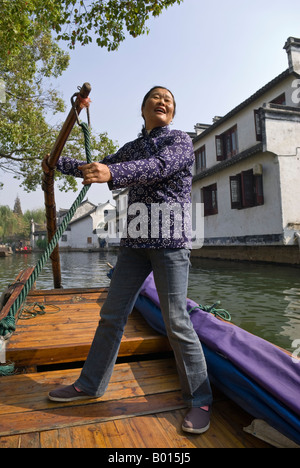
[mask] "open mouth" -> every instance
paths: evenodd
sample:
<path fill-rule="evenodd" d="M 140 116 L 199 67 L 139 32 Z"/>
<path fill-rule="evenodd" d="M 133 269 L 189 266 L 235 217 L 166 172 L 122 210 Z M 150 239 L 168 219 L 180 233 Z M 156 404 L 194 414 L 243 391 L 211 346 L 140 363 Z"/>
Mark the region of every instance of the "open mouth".
<path fill-rule="evenodd" d="M 159 107 L 155 109 L 155 112 L 161 114 L 166 114 L 166 112 L 164 108 L 160 107 Z"/>

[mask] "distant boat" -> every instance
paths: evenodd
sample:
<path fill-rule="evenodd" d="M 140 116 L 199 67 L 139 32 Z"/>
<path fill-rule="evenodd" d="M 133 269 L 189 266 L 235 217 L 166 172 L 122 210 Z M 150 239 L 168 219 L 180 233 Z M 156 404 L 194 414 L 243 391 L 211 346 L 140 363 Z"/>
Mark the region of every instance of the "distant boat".
<path fill-rule="evenodd" d="M 16 248 L 15 251 L 15 253 L 27 254 L 31 254 L 32 252 L 32 248 L 30 247 L 25 246 L 25 247 L 20 248 Z"/>
<path fill-rule="evenodd" d="M 0 257 L 5 257 L 10 255 L 14 253 L 13 252 L 10 246 L 2 245 L 0 245 Z"/>

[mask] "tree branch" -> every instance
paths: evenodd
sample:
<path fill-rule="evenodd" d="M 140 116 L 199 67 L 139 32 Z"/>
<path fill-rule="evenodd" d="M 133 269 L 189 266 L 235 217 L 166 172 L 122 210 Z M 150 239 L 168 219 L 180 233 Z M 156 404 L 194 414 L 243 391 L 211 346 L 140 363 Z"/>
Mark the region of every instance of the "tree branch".
<path fill-rule="evenodd" d="M 10 160 L 19 162 L 30 161 L 40 160 L 41 159 L 37 156 L 33 157 L 27 156 L 17 157 L 12 155 L 16 153 L 21 153 L 23 154 L 31 150 L 28 148 L 23 148 L 21 149 L 15 150 L 9 153 L 2 153 L 0 150 L 0 159 L 8 159 Z"/>

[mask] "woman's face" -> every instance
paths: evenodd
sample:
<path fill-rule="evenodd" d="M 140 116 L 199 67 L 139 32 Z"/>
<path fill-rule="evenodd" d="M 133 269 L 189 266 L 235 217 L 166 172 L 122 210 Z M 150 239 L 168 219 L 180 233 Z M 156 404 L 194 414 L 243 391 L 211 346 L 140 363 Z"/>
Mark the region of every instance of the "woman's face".
<path fill-rule="evenodd" d="M 174 116 L 174 102 L 172 94 L 167 90 L 163 88 L 155 88 L 150 94 L 143 107 L 142 108 L 142 116 L 144 117 L 146 130 L 150 131 L 151 130 L 156 127 L 162 127 L 170 124 Z"/>

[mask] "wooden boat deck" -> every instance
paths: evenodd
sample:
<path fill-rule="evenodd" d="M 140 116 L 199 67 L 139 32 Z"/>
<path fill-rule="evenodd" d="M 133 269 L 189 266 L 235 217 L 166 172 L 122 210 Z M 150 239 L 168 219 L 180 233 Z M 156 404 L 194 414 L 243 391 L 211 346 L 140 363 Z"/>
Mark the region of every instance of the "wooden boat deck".
<path fill-rule="evenodd" d="M 95 332 L 99 319 L 102 305 L 107 295 L 107 289 L 82 289 L 54 290 L 46 291 L 38 290 L 28 293 L 26 304 L 29 308 L 35 303 L 45 306 L 45 314 L 28 320 L 19 320 L 17 330 L 11 338 L 7 352 L 7 360 L 15 362 L 16 366 L 32 366 L 81 361 L 85 360 Z M 142 320 L 137 311 L 133 311 L 129 318 L 120 349 L 119 356 L 142 355 L 170 350 L 168 340 L 151 329 L 144 320 Z"/>
<path fill-rule="evenodd" d="M 214 389 L 214 403 L 210 430 L 202 435 L 185 434 L 180 428 L 186 408 L 182 400 L 178 378 L 168 340 L 151 329 L 137 311 L 133 311 L 128 321 L 120 349 L 119 358 L 106 394 L 101 399 L 67 403 L 56 403 L 48 401 L 47 392 L 57 386 L 72 383 L 79 375 L 81 362 L 85 359 L 97 325 L 102 305 L 107 293 L 107 289 L 67 289 L 69 290 L 33 291 L 27 297 L 26 308 L 37 302 L 46 306 L 45 314 L 26 320 L 19 320 L 15 334 L 10 338 L 7 351 L 7 361 L 11 360 L 23 372 L 0 378 L 0 448 L 24 447 L 49 448 L 55 447 L 150 448 L 262 448 L 271 446 L 243 431 L 243 427 L 248 426 L 253 418 L 218 391 Z"/>

